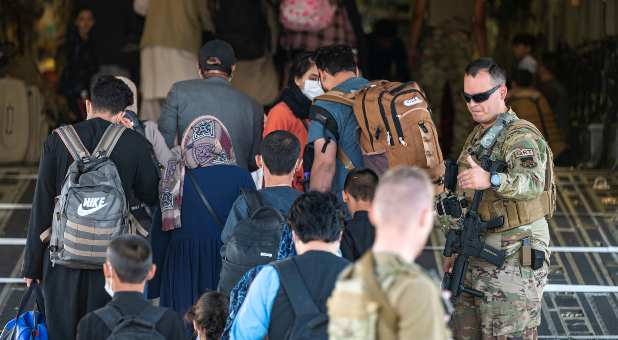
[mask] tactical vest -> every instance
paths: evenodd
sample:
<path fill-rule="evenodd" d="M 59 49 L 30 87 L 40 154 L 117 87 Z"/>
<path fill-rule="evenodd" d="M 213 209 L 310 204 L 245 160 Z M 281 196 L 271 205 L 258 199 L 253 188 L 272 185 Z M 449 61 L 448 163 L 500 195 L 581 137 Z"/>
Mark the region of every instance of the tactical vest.
<path fill-rule="evenodd" d="M 556 190 L 554 173 L 553 154 L 549 146 L 547 146 L 547 155 L 545 175 L 544 190 L 539 196 L 529 200 L 514 200 L 501 197 L 494 189 L 485 190 L 478 209 L 479 216 L 485 221 L 504 216 L 504 223 L 502 227 L 488 231 L 494 233 L 507 231 L 528 224 L 545 217 L 551 218 L 556 208 Z M 523 129 L 533 133 L 537 141 L 544 139 L 542 133 L 531 123 L 522 119 L 517 119 L 508 125 L 497 138 L 490 154 L 491 160 L 502 160 L 503 151 L 502 146 L 504 142 L 516 132 Z M 464 158 L 467 154 L 465 147 L 458 161 L 459 171 L 470 168 Z M 478 125 L 469 136 L 465 144 L 466 147 L 470 146 L 472 138 L 478 134 L 481 127 Z M 465 190 L 466 199 L 471 203 L 474 191 Z"/>
<path fill-rule="evenodd" d="M 375 259 L 372 251 L 368 251 L 354 264 L 347 267 L 340 275 L 337 281 L 335 289 L 328 300 L 329 326 L 329 339 L 334 340 L 346 339 L 369 340 L 379 339 L 381 335 L 389 339 L 397 338 L 399 317 L 396 310 L 389 301 L 387 295 L 376 278 Z M 401 268 L 397 272 L 398 276 L 412 275 L 407 268 Z M 394 283 L 394 279 L 390 279 L 390 283 Z"/>

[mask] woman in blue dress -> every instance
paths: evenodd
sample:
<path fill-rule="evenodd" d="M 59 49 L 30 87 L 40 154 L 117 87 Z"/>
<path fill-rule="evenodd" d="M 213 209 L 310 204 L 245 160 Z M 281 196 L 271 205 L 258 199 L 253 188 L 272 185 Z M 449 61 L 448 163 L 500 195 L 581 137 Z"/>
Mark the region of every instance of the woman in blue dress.
<path fill-rule="evenodd" d="M 160 305 L 171 308 L 184 315 L 187 311 L 204 292 L 216 289 L 221 268 L 220 249 L 221 245 L 220 234 L 223 227 L 220 223 L 225 222 L 232 205 L 240 193 L 241 188 L 253 189 L 255 187 L 249 172 L 237 166 L 230 137 L 224 125 L 214 116 L 202 116 L 195 119 L 186 130 L 181 141 L 181 157 L 171 161 L 167 166 L 161 182 L 160 193 L 162 216 L 162 229 L 153 231 L 158 236 L 157 248 L 165 250 L 155 256 L 163 261 L 160 276 Z M 207 207 L 194 183 L 198 184 L 212 211 Z"/>

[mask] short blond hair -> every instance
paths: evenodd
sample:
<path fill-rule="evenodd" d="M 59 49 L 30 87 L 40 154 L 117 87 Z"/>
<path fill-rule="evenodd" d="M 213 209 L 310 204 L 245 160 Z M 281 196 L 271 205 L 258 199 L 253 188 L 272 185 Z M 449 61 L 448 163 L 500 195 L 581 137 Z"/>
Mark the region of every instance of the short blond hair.
<path fill-rule="evenodd" d="M 386 172 L 381 179 L 377 188 L 373 203 L 373 209 L 378 227 L 384 226 L 403 227 L 407 226 L 410 221 L 416 218 L 419 211 L 432 206 L 434 191 L 430 180 L 427 174 L 422 170 L 416 167 L 402 166 L 398 166 Z"/>

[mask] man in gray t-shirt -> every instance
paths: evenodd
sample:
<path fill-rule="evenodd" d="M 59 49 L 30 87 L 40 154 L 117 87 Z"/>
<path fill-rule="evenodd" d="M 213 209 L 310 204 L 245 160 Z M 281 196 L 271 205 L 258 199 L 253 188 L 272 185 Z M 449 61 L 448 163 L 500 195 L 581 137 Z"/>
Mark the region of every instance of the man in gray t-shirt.
<path fill-rule="evenodd" d="M 254 158 L 258 150 L 263 130 L 263 109 L 256 101 L 231 86 L 230 80 L 235 68 L 236 60 L 232 47 L 226 42 L 219 40 L 214 40 L 207 43 L 199 50 L 199 72 L 202 78 L 178 82 L 173 85 L 162 108 L 159 124 L 159 128 L 168 146 L 172 147 L 176 142 L 177 134 L 182 137 L 187 126 L 196 118 L 203 115 L 214 115 L 225 125 L 231 137 L 238 166 L 247 170 L 252 171 L 257 169 Z"/>

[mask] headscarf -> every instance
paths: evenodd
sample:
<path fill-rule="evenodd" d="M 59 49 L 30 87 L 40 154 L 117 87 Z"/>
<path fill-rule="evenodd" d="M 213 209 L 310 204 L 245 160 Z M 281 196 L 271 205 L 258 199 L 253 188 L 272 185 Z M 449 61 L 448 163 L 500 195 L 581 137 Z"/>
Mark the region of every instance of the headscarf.
<path fill-rule="evenodd" d="M 180 147 L 176 146 L 171 150 L 173 155 L 164 168 L 159 190 L 162 219 L 162 231 L 169 231 L 181 227 L 181 221 L 182 189 L 184 184 L 185 168 L 193 169 L 218 165 L 235 165 L 236 161 L 231 138 L 226 128 L 220 120 L 210 115 L 204 115 L 193 120 L 185 130 Z"/>
<path fill-rule="evenodd" d="M 115 78 L 122 80 L 129 88 L 131 91 L 133 95 L 133 104 L 127 107 L 126 106 L 126 110 L 130 110 L 134 112 L 139 116 L 139 113 L 137 107 L 137 91 L 136 86 L 133 81 L 132 81 L 126 77 L 122 76 L 115 76 Z"/>

